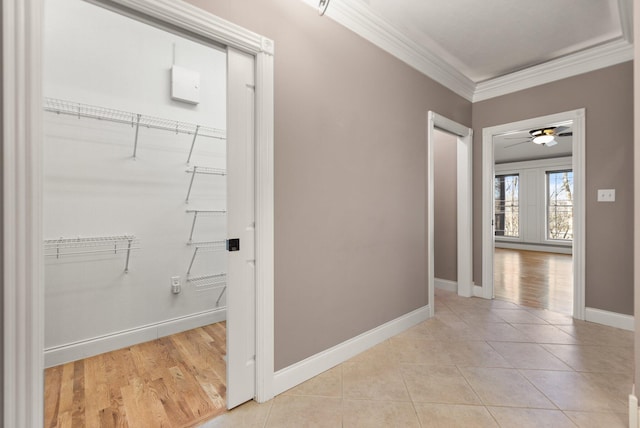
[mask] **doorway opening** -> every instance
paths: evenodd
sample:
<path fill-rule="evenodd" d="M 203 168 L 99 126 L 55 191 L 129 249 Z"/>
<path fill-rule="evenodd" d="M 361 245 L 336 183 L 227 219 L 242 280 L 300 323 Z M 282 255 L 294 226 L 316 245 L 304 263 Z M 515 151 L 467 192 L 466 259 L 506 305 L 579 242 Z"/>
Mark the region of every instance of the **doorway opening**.
<path fill-rule="evenodd" d="M 573 309 L 572 249 L 573 233 L 573 203 L 574 187 L 572 157 L 572 121 L 559 125 L 547 125 L 542 128 L 549 142 L 537 144 L 532 136 L 540 134 L 540 130 L 518 130 L 493 137 L 494 149 L 494 202 L 494 294 L 496 298 L 536 308 L 571 314 Z"/>
<path fill-rule="evenodd" d="M 10 426 L 42 426 L 43 418 L 44 272 L 43 229 L 43 193 L 41 161 L 44 150 L 41 138 L 43 126 L 43 101 L 41 65 L 43 56 L 41 41 L 44 28 L 41 19 L 44 3 L 36 0 L 25 5 L 21 0 L 4 4 L 16 19 L 3 33 L 7 49 L 4 57 L 5 85 L 12 90 L 4 92 L 4 102 L 7 107 L 4 125 L 5 134 L 14 138 L 3 138 L 5 201 L 11 212 L 3 217 L 5 234 L 4 266 L 12 266 L 5 274 L 5 342 L 4 353 L 5 369 L 4 420 Z M 250 233 L 256 236 L 255 248 L 250 242 L 248 247 L 255 251 L 255 269 L 256 295 L 248 323 L 256 328 L 256 340 L 252 344 L 244 338 L 239 338 L 247 347 L 236 347 L 236 352 L 248 356 L 236 360 L 251 371 L 252 386 L 249 397 L 262 401 L 272 398 L 273 356 L 273 308 L 271 304 L 273 296 L 273 45 L 271 41 L 218 18 L 186 3 L 171 4 L 145 0 L 118 0 L 127 10 L 173 29 L 179 28 L 196 37 L 226 45 L 228 51 L 236 54 L 238 68 L 246 69 L 247 60 L 251 61 L 250 73 L 255 73 L 255 82 L 243 82 L 237 85 L 246 106 L 250 107 L 250 114 L 233 114 L 234 107 L 228 106 L 228 141 L 233 138 L 255 148 L 255 178 L 249 182 L 255 186 L 255 198 L 244 198 L 255 210 L 255 230 L 247 227 L 234 232 L 235 237 L 246 238 Z M 80 58 L 74 65 L 90 62 L 90 58 Z M 256 92 L 250 101 L 247 90 Z M 230 301 L 233 295 L 229 289 L 226 294 Z M 128 268 L 123 258 L 123 271 Z M 240 286 L 236 291 L 245 292 Z M 241 128 L 245 133 L 237 133 Z"/>
<path fill-rule="evenodd" d="M 449 119 L 430 111 L 428 115 L 427 162 L 427 202 L 428 262 L 428 294 L 430 315 L 434 316 L 435 310 L 434 292 L 435 288 L 435 154 L 436 138 L 444 133 L 454 138 L 446 138 L 444 144 L 454 144 L 456 172 L 455 181 L 456 228 L 456 278 L 455 285 L 458 295 L 468 297 L 473 296 L 472 273 L 472 206 L 471 180 L 472 174 L 472 130 Z"/>
<path fill-rule="evenodd" d="M 82 425 L 93 426 L 104 413 L 135 426 L 149 424 L 135 407 L 154 408 L 167 425 L 194 424 L 255 397 L 255 345 L 228 353 L 227 343 L 255 343 L 254 256 L 246 251 L 253 247 L 254 235 L 254 183 L 254 58 L 203 40 L 196 41 L 80 0 L 49 0 L 45 2 L 44 88 L 44 267 L 46 424 L 53 427 L 63 423 L 65 415 L 73 412 Z M 173 390 L 199 399 L 187 406 L 174 399 Z M 75 386 L 71 397 L 64 385 L 70 378 Z M 231 237 L 240 237 L 242 245 L 231 246 Z M 228 311 L 227 296 L 232 297 L 234 310 Z M 228 329 L 226 321 L 229 311 L 233 317 Z M 103 397 L 90 394 L 103 388 Z M 165 396 L 148 392 L 156 390 L 166 391 Z M 77 58 L 87 59 L 79 67 Z"/>
<path fill-rule="evenodd" d="M 570 314 L 579 319 L 584 319 L 584 286 L 583 279 L 584 257 L 584 109 L 483 129 L 483 292 L 488 296 L 507 300 L 528 306 Z M 535 136 L 546 134 L 546 139 L 534 141 Z"/>

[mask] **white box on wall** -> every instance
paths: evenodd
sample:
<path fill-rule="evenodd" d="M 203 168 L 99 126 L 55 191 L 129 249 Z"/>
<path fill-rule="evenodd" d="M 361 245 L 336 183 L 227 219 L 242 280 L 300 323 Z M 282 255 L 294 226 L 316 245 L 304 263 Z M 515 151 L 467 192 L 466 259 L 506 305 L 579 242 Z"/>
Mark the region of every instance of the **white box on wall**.
<path fill-rule="evenodd" d="M 176 65 L 172 65 L 171 94 L 172 99 L 193 104 L 198 104 L 200 101 L 200 73 Z"/>

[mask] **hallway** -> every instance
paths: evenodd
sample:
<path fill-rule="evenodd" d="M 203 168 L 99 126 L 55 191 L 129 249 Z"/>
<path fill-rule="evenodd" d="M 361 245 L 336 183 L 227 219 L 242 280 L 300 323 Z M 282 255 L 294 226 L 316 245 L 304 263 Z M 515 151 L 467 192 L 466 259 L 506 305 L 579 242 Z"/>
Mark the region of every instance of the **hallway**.
<path fill-rule="evenodd" d="M 436 313 L 434 317 L 263 404 L 250 402 L 207 423 L 203 427 L 379 427 L 538 427 L 542 426 L 591 428 L 602 427 L 627 427 L 627 402 L 633 380 L 633 332 L 575 320 L 568 316 L 546 310 L 528 308 L 508 302 L 459 297 L 453 293 L 436 289 Z"/>

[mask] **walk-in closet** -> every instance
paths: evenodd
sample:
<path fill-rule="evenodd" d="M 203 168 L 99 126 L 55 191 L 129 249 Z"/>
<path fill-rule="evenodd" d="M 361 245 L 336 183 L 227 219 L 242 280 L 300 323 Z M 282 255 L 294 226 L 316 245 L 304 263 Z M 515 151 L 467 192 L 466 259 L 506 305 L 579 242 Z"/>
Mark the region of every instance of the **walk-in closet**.
<path fill-rule="evenodd" d="M 82 420 L 87 427 L 104 418 L 131 422 L 158 404 L 144 404 L 145 397 L 158 396 L 162 402 L 176 401 L 164 409 L 168 421 L 187 426 L 225 408 L 226 381 L 227 231 L 227 51 L 223 48 L 160 28 L 81 0 L 46 0 L 44 58 L 44 203 L 45 309 L 46 426 L 61 426 L 65 420 Z M 68 402 L 81 394 L 87 398 L 79 415 L 78 405 Z M 186 382 L 195 382 L 191 391 Z"/>

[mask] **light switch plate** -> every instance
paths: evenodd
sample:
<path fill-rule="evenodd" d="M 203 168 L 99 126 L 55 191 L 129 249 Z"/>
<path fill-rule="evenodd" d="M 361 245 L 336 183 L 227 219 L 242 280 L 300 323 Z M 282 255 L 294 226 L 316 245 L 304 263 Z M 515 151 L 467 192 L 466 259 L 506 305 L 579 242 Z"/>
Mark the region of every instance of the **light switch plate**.
<path fill-rule="evenodd" d="M 171 96 L 174 100 L 186 102 L 192 104 L 198 104 L 200 100 L 200 75 L 198 72 L 184 68 L 179 66 L 173 65 L 171 75 Z"/>
<path fill-rule="evenodd" d="M 597 198 L 598 202 L 614 202 L 615 200 L 615 189 L 599 189 L 598 192 L 598 196 Z"/>

